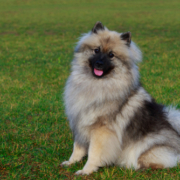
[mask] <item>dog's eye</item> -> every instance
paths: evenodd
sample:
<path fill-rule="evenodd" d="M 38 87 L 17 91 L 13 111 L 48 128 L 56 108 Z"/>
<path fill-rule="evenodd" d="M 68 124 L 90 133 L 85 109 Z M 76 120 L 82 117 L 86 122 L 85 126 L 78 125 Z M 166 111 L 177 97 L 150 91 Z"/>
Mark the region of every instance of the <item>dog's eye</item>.
<path fill-rule="evenodd" d="M 96 54 L 100 52 L 100 48 L 96 48 L 98 49 L 94 49 L 94 51 Z"/>
<path fill-rule="evenodd" d="M 110 58 L 114 57 L 114 54 L 111 52 L 108 54 Z"/>

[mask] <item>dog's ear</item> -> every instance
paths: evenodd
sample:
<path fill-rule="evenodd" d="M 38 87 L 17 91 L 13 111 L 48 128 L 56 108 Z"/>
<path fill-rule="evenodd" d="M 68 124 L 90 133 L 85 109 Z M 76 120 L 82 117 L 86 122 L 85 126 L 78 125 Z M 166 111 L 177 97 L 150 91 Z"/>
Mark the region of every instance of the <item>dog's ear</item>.
<path fill-rule="evenodd" d="M 131 40 L 131 32 L 124 32 L 126 33 L 122 33 L 120 36 L 121 39 L 125 41 L 127 42 L 125 43 L 129 46 L 130 46 Z"/>
<path fill-rule="evenodd" d="M 96 23 L 92 29 L 93 34 L 94 33 L 97 33 L 97 31 L 102 30 L 104 30 L 104 27 L 102 23 L 98 21 L 97 23 L 96 21 Z"/>

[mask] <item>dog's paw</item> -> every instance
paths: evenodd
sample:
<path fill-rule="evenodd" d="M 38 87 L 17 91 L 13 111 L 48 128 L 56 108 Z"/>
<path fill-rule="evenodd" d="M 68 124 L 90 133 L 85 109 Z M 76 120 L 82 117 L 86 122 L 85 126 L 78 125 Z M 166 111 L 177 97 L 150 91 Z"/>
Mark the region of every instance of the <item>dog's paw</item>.
<path fill-rule="evenodd" d="M 74 174 L 77 175 L 88 175 L 92 173 L 91 171 L 79 170 Z"/>
<path fill-rule="evenodd" d="M 74 174 L 77 175 L 88 175 L 89 173 L 83 171 L 83 170 L 79 170 Z"/>
<path fill-rule="evenodd" d="M 64 166 L 70 166 L 72 163 L 69 161 L 63 161 L 65 162 L 61 163 L 60 167 L 61 165 L 61 167 Z"/>

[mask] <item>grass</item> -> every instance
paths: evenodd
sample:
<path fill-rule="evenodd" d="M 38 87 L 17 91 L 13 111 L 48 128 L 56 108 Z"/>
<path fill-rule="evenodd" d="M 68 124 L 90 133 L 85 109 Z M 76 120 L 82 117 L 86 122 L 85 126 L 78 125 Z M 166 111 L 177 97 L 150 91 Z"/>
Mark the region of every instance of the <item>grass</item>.
<path fill-rule="evenodd" d="M 138 1 L 128 0 L 95 1 L 91 0 L 82 1 L 62 0 L 25 0 L 0 0 L 0 109 L 0 179 L 180 179 L 180 166 L 171 169 L 136 171 L 123 169 L 119 167 L 105 167 L 89 176 L 74 176 L 74 172 L 82 168 L 86 161 L 86 159 L 70 167 L 63 168 L 59 166 L 61 162 L 68 159 L 71 154 L 73 145 L 72 136 L 66 118 L 64 111 L 63 98 L 63 88 L 70 71 L 70 64 L 73 54 L 73 48 L 80 34 L 89 31 L 93 26 L 98 19 L 109 28 L 121 32 L 131 31 L 133 40 L 138 44 L 144 55 L 144 61 L 140 65 L 141 80 L 147 91 L 161 103 L 168 105 L 172 104 L 180 107 L 180 55 L 179 51 L 180 47 L 180 35 L 179 31 L 180 23 L 179 19 L 180 13 L 179 8 L 180 4 L 179 0 L 170 0 L 164 1 L 156 0 Z"/>

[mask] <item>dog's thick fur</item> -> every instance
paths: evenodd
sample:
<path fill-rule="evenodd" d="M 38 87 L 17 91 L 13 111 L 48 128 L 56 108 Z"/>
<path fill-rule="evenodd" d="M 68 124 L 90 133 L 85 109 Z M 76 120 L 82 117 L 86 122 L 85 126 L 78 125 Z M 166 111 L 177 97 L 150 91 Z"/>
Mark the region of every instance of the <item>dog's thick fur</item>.
<path fill-rule="evenodd" d="M 91 32 L 83 35 L 75 48 L 74 58 L 72 64 L 72 71 L 65 88 L 65 100 L 66 112 L 74 138 L 74 147 L 73 152 L 69 160 L 62 163 L 62 165 L 69 165 L 81 160 L 84 156 L 88 154 L 88 160 L 83 169 L 76 172 L 76 174 L 89 174 L 96 170 L 100 167 L 113 164 L 128 168 L 140 169 L 141 168 L 164 168 L 176 166 L 179 160 L 180 150 L 180 112 L 174 108 L 170 108 L 157 104 L 141 85 L 139 81 L 139 74 L 137 64 L 142 59 L 141 52 L 135 44 L 131 40 L 131 36 L 130 32 L 124 33 L 118 33 L 114 31 L 110 31 L 98 21 Z M 98 60 L 101 58 L 103 75 L 96 75 L 95 70 Z M 110 58 L 109 52 L 112 52 L 114 56 Z"/>

